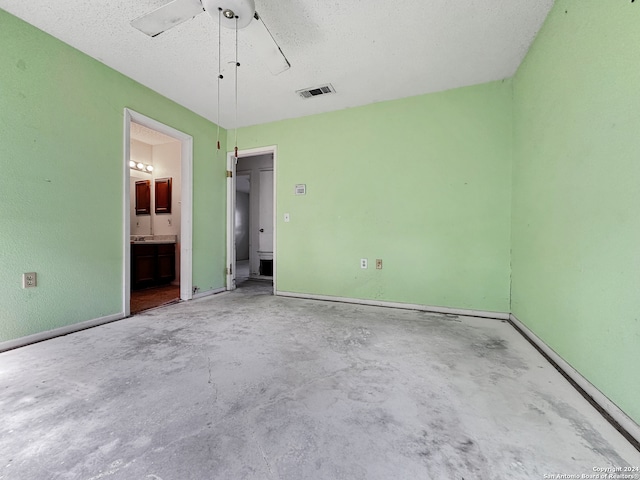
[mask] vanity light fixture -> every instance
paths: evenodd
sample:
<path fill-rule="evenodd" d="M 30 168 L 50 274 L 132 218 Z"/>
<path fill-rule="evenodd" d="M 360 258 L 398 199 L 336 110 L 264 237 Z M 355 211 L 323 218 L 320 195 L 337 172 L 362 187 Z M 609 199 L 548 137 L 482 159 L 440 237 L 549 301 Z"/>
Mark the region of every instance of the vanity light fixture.
<path fill-rule="evenodd" d="M 143 162 L 137 162 L 130 160 L 129 165 L 131 169 L 133 169 L 147 173 L 151 173 L 154 169 L 155 168 L 151 165 L 142 163 Z"/>

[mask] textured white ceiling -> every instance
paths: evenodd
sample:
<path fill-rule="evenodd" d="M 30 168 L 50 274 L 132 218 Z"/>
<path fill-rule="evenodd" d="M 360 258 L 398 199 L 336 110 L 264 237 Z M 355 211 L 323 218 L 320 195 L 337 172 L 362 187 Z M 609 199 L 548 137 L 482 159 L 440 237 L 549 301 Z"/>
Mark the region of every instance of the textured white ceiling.
<path fill-rule="evenodd" d="M 553 4 L 553 0 L 397 0 L 393 2 L 382 0 L 329 1 L 325 0 L 256 0 L 256 8 L 292 65 L 290 69 L 274 77 L 253 53 L 249 41 L 239 32 L 240 45 L 237 123 L 235 114 L 232 64 L 234 35 L 232 30 L 222 29 L 222 56 L 224 79 L 221 86 L 220 123 L 225 128 L 258 124 L 281 119 L 298 117 L 507 78 L 514 74 Z M 218 26 L 215 20 L 204 13 L 154 38 L 148 37 L 130 26 L 130 20 L 164 4 L 168 0 L 0 0 L 0 7 L 210 120 L 217 121 L 217 98 Z M 305 99 L 300 98 L 294 91 L 326 82 L 334 84 L 337 94 Z"/>

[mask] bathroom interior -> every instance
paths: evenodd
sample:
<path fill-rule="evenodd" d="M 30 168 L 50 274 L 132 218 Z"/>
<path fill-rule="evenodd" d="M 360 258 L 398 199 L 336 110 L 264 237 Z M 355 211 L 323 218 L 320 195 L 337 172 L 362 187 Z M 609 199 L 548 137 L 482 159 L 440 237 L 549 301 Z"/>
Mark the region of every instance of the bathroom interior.
<path fill-rule="evenodd" d="M 129 168 L 130 174 L 130 233 L 131 283 L 130 310 L 131 314 L 179 301 L 180 295 L 180 236 L 181 220 L 180 216 L 181 196 L 181 142 L 173 138 L 139 124 L 131 122 Z"/>

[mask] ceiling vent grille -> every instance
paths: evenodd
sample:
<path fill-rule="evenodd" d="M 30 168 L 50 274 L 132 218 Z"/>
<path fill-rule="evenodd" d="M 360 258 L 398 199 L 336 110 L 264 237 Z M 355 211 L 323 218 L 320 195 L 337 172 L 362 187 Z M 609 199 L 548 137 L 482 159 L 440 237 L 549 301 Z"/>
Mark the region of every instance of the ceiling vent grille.
<path fill-rule="evenodd" d="M 303 98 L 309 98 L 317 96 L 335 93 L 334 87 L 330 84 L 326 84 L 321 86 L 304 89 L 295 92 Z"/>

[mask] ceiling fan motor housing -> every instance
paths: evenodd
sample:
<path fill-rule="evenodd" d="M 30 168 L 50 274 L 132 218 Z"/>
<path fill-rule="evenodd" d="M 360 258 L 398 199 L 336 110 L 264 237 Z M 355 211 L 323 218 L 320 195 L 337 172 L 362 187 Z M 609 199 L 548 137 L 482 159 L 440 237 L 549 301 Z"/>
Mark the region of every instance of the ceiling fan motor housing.
<path fill-rule="evenodd" d="M 254 0 L 202 0 L 202 4 L 204 8 L 211 16 L 217 20 L 219 12 L 225 12 L 232 11 L 237 17 L 237 28 L 240 29 L 249 25 L 253 18 L 255 11 L 255 4 Z M 224 27 L 234 29 L 236 28 L 236 18 L 228 13 L 219 16 L 221 23 Z"/>

